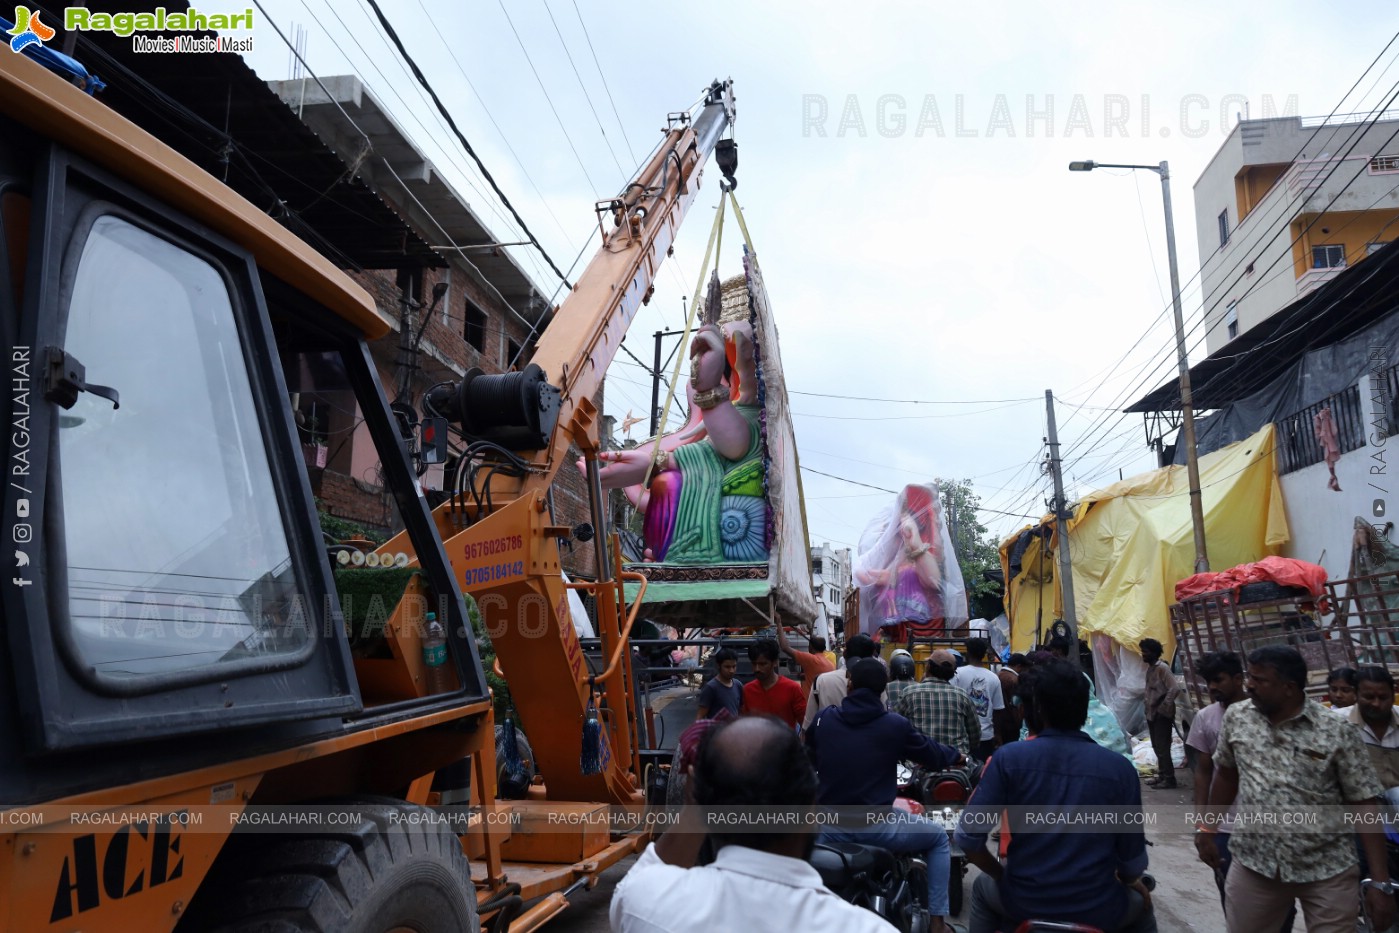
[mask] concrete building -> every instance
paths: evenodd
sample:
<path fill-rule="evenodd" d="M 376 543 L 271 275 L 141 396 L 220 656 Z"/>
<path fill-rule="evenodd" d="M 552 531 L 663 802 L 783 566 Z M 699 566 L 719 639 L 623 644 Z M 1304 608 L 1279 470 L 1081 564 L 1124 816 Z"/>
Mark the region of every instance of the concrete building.
<path fill-rule="evenodd" d="M 844 622 L 846 597 L 852 588 L 851 569 L 851 552 L 849 548 L 838 549 L 825 542 L 821 546 L 810 548 L 813 588 L 813 594 L 817 600 L 818 612 L 814 633 L 829 639 Z"/>
<path fill-rule="evenodd" d="M 1333 118 L 1280 118 L 1239 121 L 1193 187 L 1209 353 L 1213 352 L 1369 255 L 1399 233 L 1399 111 L 1371 124 L 1361 119 L 1369 115 L 1346 115 Z"/>
<path fill-rule="evenodd" d="M 528 362 L 531 345 L 552 319 L 551 282 L 539 286 L 499 243 L 501 239 L 450 185 L 355 78 L 324 78 L 329 96 L 314 82 L 265 82 L 239 56 L 213 52 L 170 56 L 138 54 L 128 37 L 89 32 L 81 38 L 85 56 L 101 62 L 108 83 L 102 102 L 171 146 L 296 234 L 367 289 L 392 332 L 370 347 L 386 397 L 418 407 L 423 391 L 438 382 L 458 379 L 473 366 L 492 374 Z M 382 481 L 378 460 L 342 373 L 313 352 L 282 360 L 311 483 L 323 519 L 351 522 L 387 534 L 401 528 L 394 499 Z M 567 526 L 590 520 L 585 483 L 576 470 L 563 469 L 552 489 L 556 521 Z M 579 547 L 562 553 L 563 567 L 574 576 L 593 574 L 593 548 Z M 440 466 L 422 477 L 430 503 L 446 495 Z"/>
<path fill-rule="evenodd" d="M 1393 541 L 1393 510 L 1399 493 L 1394 482 L 1395 437 L 1399 435 L 1399 245 L 1389 244 L 1357 267 L 1346 269 L 1191 368 L 1196 404 L 1210 414 L 1198 422 L 1198 449 L 1202 455 L 1242 440 L 1267 423 L 1276 425 L 1275 458 L 1290 535 L 1280 553 L 1324 567 L 1330 580 L 1346 578 L 1350 569 L 1356 519 L 1370 523 Z M 1179 411 L 1179 384 L 1172 380 L 1127 409 L 1147 413 Z M 1203 490 L 1208 523 L 1212 492 Z M 1173 451 L 1175 465 L 1184 463 L 1184 450 Z"/>

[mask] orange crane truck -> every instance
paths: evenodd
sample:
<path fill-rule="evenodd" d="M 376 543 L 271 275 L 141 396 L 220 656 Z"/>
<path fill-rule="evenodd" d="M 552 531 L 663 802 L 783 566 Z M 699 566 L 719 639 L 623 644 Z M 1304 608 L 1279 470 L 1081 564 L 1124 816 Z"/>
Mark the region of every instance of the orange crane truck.
<path fill-rule="evenodd" d="M 573 442 L 588 459 L 596 529 L 605 529 L 597 482 L 598 414 L 591 400 L 698 189 L 711 150 L 732 174 L 732 84 L 715 82 L 694 112 L 673 115 L 662 145 L 620 196 L 598 205 L 603 244 L 556 314 L 526 370 L 437 387 L 425 397 L 431 414 L 451 418 L 467 442 L 454 468 L 456 494 L 430 511 L 401 414 L 390 409 L 366 343 L 391 330 L 367 293 L 311 247 L 208 174 L 31 56 L 0 51 L 0 324 L 7 340 L 2 636 L 0 646 L 0 931 L 392 931 L 533 930 L 567 907 L 566 896 L 645 843 L 646 833 L 609 825 L 606 808 L 643 802 L 627 637 L 641 600 L 626 606 L 619 555 L 598 533 L 598 582 L 565 583 L 557 543 L 576 532 L 552 523 L 545 494 Z M 319 526 L 290 397 L 311 390 L 336 399 L 368 427 L 401 534 L 340 567 Z M 493 710 L 463 593 L 473 593 L 545 778 L 522 800 L 498 803 Z M 606 663 L 591 672 L 568 614 L 566 586 L 591 592 Z"/>

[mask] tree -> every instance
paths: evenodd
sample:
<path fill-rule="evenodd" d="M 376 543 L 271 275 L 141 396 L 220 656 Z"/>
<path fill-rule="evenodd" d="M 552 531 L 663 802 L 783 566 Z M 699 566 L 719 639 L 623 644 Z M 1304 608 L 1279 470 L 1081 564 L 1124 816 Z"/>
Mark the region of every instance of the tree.
<path fill-rule="evenodd" d="M 972 617 L 993 618 L 1002 611 L 1003 585 L 986 577 L 985 571 L 1000 571 L 999 548 L 979 518 L 979 498 L 974 491 L 971 480 L 937 480 L 943 512 L 962 574 Z"/>

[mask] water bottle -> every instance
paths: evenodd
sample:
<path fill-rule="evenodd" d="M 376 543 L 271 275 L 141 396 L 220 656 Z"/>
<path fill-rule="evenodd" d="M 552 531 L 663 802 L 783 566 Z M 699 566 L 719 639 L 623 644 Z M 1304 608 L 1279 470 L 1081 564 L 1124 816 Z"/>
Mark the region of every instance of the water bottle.
<path fill-rule="evenodd" d="M 435 612 L 429 611 L 426 615 L 425 635 L 422 648 L 426 674 L 426 686 L 428 694 L 438 694 L 448 692 L 452 686 L 452 680 L 447 664 L 447 654 L 445 630 L 437 618 Z"/>

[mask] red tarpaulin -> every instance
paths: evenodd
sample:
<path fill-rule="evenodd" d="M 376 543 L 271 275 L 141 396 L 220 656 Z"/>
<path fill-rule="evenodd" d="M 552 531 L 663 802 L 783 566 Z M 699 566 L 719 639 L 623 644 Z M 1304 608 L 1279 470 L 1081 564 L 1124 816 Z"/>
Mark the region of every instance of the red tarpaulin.
<path fill-rule="evenodd" d="M 1282 586 L 1304 588 L 1324 612 L 1326 573 L 1323 567 L 1300 560 L 1271 555 L 1257 562 L 1239 565 L 1227 571 L 1195 574 L 1176 583 L 1175 594 L 1177 601 L 1207 593 L 1225 590 L 1236 590 L 1246 584 L 1272 582 Z"/>

